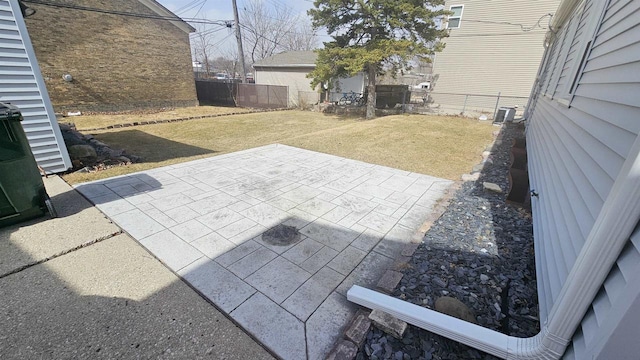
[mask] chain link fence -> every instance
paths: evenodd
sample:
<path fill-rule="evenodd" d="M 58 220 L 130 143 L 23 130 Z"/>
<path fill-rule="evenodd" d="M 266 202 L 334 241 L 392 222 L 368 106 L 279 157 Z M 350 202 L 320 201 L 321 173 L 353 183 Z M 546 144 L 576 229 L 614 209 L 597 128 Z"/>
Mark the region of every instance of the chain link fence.
<path fill-rule="evenodd" d="M 376 108 L 409 113 L 447 115 L 458 115 L 477 118 L 484 115 L 490 120 L 494 120 L 500 107 L 515 108 L 515 117 L 522 117 L 529 98 L 525 97 L 504 95 L 500 94 L 492 95 L 435 92 L 424 89 L 412 89 L 402 90 L 398 88 L 392 89 L 382 89 L 376 93 Z M 321 103 L 329 103 L 356 107 L 366 104 L 366 98 L 361 102 L 359 98 L 367 94 L 347 92 L 315 92 L 299 91 L 298 96 L 299 102 L 297 106 L 303 109 L 310 109 Z"/>
<path fill-rule="evenodd" d="M 453 93 L 429 92 L 421 97 L 422 104 L 412 95 L 412 100 L 415 110 L 423 110 L 432 113 L 447 115 L 459 115 L 471 117 L 478 117 L 484 114 L 489 119 L 493 119 L 501 107 L 516 108 L 515 116 L 520 118 L 523 114 L 529 98 L 525 97 L 504 95 L 500 94 L 492 95 Z"/>

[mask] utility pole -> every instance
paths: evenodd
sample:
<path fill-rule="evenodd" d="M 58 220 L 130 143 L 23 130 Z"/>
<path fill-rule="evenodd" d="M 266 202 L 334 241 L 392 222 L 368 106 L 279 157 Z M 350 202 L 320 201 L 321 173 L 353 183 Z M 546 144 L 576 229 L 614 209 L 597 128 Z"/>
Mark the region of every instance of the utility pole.
<path fill-rule="evenodd" d="M 236 0 L 232 0 L 233 10 L 234 11 L 235 29 L 237 42 L 239 58 L 242 72 L 241 75 L 242 76 L 241 81 L 243 84 L 246 80 L 246 73 L 244 57 L 241 34 L 240 29 L 239 17 L 238 12 Z"/>

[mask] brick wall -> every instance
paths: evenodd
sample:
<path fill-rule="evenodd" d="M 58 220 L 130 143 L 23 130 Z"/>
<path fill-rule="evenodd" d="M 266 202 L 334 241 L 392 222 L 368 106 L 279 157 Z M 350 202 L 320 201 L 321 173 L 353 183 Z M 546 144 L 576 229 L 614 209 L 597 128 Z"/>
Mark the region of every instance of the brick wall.
<path fill-rule="evenodd" d="M 36 11 L 35 15 L 26 18 L 26 23 L 46 85 L 56 112 L 77 111 L 111 111 L 197 105 L 197 100 L 191 58 L 188 34 L 168 21 L 115 15 L 54 7 L 29 3 Z M 152 15 L 158 15 L 136 0 L 79 0 L 69 1 L 55 0 L 57 2 L 89 7 Z M 73 82 L 67 82 L 61 78 L 65 74 L 72 74 Z"/>

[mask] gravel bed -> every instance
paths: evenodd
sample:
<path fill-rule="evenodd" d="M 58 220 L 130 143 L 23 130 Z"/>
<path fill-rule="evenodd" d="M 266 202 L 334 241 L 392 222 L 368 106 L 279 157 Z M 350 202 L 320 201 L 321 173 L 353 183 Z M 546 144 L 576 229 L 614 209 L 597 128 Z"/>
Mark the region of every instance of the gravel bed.
<path fill-rule="evenodd" d="M 528 337 L 539 333 L 538 306 L 535 273 L 532 225 L 530 211 L 505 203 L 506 194 L 491 193 L 483 189 L 483 182 L 492 182 L 507 190 L 512 138 L 523 137 L 523 130 L 516 125 L 504 125 L 501 130 L 502 143 L 494 146 L 490 157 L 478 181 L 464 183 L 454 196 L 443 215 L 430 229 L 404 272 L 404 276 L 392 295 L 418 305 L 433 309 L 436 300 L 441 296 L 455 297 L 471 309 L 479 325 L 517 337 Z M 357 359 L 495 359 L 495 357 L 410 325 L 403 339 L 398 340 L 373 327 L 368 333 L 366 341 L 358 352 Z"/>

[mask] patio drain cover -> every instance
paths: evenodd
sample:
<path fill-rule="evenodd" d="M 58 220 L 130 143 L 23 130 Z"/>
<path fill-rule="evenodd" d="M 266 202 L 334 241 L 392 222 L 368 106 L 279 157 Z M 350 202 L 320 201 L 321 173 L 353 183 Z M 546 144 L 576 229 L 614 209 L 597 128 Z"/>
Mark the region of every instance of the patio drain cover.
<path fill-rule="evenodd" d="M 267 243 L 273 245 L 285 246 L 290 245 L 299 241 L 301 236 L 296 227 L 280 224 L 266 231 L 262 235 L 262 239 Z"/>

